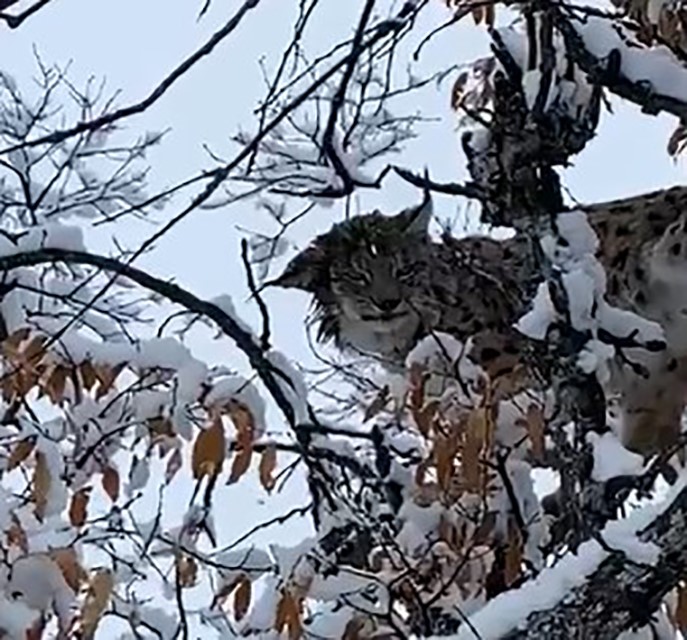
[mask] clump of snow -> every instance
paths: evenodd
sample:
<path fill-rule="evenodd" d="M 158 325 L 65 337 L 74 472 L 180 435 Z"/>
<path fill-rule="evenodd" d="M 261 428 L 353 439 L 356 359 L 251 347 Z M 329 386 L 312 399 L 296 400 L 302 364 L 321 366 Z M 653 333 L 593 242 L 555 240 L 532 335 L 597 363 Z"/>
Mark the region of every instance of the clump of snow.
<path fill-rule="evenodd" d="M 554 568 L 544 570 L 535 578 L 518 589 L 501 594 L 492 600 L 469 618 L 470 624 L 463 624 L 458 634 L 451 636 L 452 640 L 496 640 L 524 623 L 531 613 L 553 608 L 573 589 L 582 585 L 589 576 L 596 570 L 607 554 L 596 541 L 582 543 L 576 554 L 568 554 L 557 563 Z"/>
<path fill-rule="evenodd" d="M 425 385 L 426 394 L 433 396 L 441 396 L 444 391 L 451 389 L 462 392 L 466 386 L 472 395 L 468 398 L 461 398 L 462 403 L 474 401 L 477 396 L 475 388 L 484 377 L 484 371 L 467 357 L 471 348 L 471 342 L 463 343 L 451 335 L 440 332 L 433 333 L 419 341 L 406 358 L 406 366 L 409 371 L 418 365 L 429 377 Z M 465 387 L 456 384 L 457 379 L 464 383 Z"/>
<path fill-rule="evenodd" d="M 575 19 L 573 23 L 590 53 L 600 60 L 606 59 L 613 50 L 620 51 L 620 73 L 634 83 L 647 83 L 654 92 L 683 101 L 687 101 L 687 67 L 664 45 L 649 47 L 640 46 L 632 36 L 630 31 L 619 23 L 599 16 L 587 15 L 583 18 Z"/>
<path fill-rule="evenodd" d="M 601 435 L 591 432 L 586 437 L 588 442 L 592 445 L 594 464 L 591 475 L 592 479 L 598 482 L 604 482 L 614 477 L 625 475 L 640 475 L 644 469 L 644 464 L 642 456 L 631 452 L 622 445 L 616 434 L 612 433 L 605 433 Z"/>
<path fill-rule="evenodd" d="M 304 378 L 302 374 L 291 362 L 284 354 L 279 351 L 272 349 L 266 354 L 266 358 L 276 369 L 274 376 L 280 388 L 290 403 L 294 411 L 297 423 L 306 423 L 310 419 L 308 403 L 308 389 Z"/>
<path fill-rule="evenodd" d="M 0 595 L 0 627 L 1 635 L 9 640 L 25 640 L 28 636 L 28 629 L 32 626 L 39 616 L 39 612 L 31 608 L 21 601 L 7 599 L 4 595 Z"/>
<path fill-rule="evenodd" d="M 256 342 L 253 330 L 240 316 L 236 310 L 232 297 L 228 294 L 222 294 L 209 300 L 213 304 L 220 309 L 237 323 L 245 332 L 253 337 Z"/>
<path fill-rule="evenodd" d="M 460 94 L 460 105 L 467 115 L 461 115 L 460 127 L 471 131 L 470 148 L 478 153 L 488 145 L 488 129 L 474 119 L 471 114 L 479 113 L 481 122 L 490 122 L 490 109 L 494 92 L 494 75 L 504 71 L 501 63 L 495 58 L 484 58 L 476 61 L 457 78 L 456 87 Z M 543 103 L 543 109 L 548 112 L 555 110 L 571 118 L 583 117 L 592 97 L 592 88 L 585 74 L 575 65 L 571 66 L 562 35 L 554 29 L 552 43 L 555 53 L 555 63 Z M 522 71 L 522 86 L 527 108 L 533 109 L 543 87 L 543 71 L 546 65 L 542 59 L 541 51 L 547 49 L 539 42 L 532 42 L 532 38 L 528 33 L 524 19 L 517 19 L 510 26 L 497 28 L 495 33 Z M 535 12 L 532 16 L 536 23 L 535 32 L 538 39 L 541 30 L 539 13 Z M 530 47 L 535 47 L 535 57 L 530 56 Z"/>
<path fill-rule="evenodd" d="M 409 370 L 414 364 L 425 366 L 432 364 L 436 361 L 447 363 L 451 365 L 460 359 L 465 349 L 464 344 L 453 336 L 439 332 L 433 335 L 427 336 L 419 341 L 406 357 L 406 366 Z"/>
<path fill-rule="evenodd" d="M 24 232 L 20 233 L 13 239 L 9 236 L 0 233 L 0 257 L 36 251 L 42 248 L 60 249 L 74 251 L 85 251 L 83 232 L 80 227 L 66 225 L 59 223 L 47 223 L 40 226 L 33 227 Z"/>
<path fill-rule="evenodd" d="M 590 331 L 591 337 L 579 354 L 578 365 L 587 373 L 595 372 L 601 383 L 607 382 L 610 376 L 609 362 L 615 353 L 612 346 L 599 339 L 600 329 L 620 339 L 634 334 L 639 346 L 665 341 L 663 330 L 659 324 L 641 317 L 634 313 L 611 306 L 604 298 L 606 290 L 606 277 L 602 266 L 595 256 L 598 240 L 584 213 L 579 210 L 559 214 L 556 219 L 555 233 L 545 235 L 541 241 L 542 249 L 552 264 L 554 271 L 558 273 L 566 294 L 570 323 L 573 328 L 581 332 Z M 544 339 L 549 327 L 559 316 L 551 299 L 548 282 L 540 283 L 531 309 L 515 324 L 519 331 L 535 339 Z"/>

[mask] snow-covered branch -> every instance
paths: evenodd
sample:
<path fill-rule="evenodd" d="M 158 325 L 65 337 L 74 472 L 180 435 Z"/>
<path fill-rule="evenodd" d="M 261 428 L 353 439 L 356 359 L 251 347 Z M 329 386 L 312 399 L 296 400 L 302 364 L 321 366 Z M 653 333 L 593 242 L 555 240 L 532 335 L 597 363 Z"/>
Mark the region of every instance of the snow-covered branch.
<path fill-rule="evenodd" d="M 289 376 L 271 362 L 259 345 L 255 336 L 230 313 L 219 304 L 203 300 L 173 283 L 160 279 L 117 259 L 85 252 L 46 247 L 30 252 L 0 256 L 0 272 L 18 268 L 58 262 L 93 266 L 107 271 L 117 276 L 129 279 L 172 302 L 181 305 L 188 311 L 199 314 L 215 322 L 220 328 L 247 356 L 251 365 L 263 381 L 290 425 L 294 426 L 298 424 L 297 412 L 284 390 L 289 387 L 295 390 L 296 386 Z"/>
<path fill-rule="evenodd" d="M 528 639 L 615 638 L 628 629 L 643 627 L 651 622 L 666 595 L 676 588 L 687 572 L 687 488 L 681 480 L 662 501 L 639 508 L 626 519 L 609 524 L 596 538 L 581 545 L 576 554 L 570 554 L 562 559 L 552 568 L 544 570 L 536 579 L 520 588 L 496 598 L 470 619 L 456 639 L 465 640 Z"/>
<path fill-rule="evenodd" d="M 550 9 L 557 27 L 563 35 L 570 57 L 589 77 L 593 83 L 606 87 L 615 94 L 640 106 L 643 112 L 654 114 L 665 112 L 678 116 L 682 120 L 687 120 L 687 64 L 664 45 L 647 46 L 640 43 L 625 26 L 608 18 L 580 13 L 573 7 L 551 5 Z"/>

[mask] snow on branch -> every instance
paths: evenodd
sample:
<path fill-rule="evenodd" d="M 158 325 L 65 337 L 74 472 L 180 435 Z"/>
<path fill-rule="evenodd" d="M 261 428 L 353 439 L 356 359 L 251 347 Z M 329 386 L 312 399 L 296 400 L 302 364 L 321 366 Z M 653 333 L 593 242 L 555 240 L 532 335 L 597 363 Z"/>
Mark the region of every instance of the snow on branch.
<path fill-rule="evenodd" d="M 34 251 L 0 256 L 0 270 L 7 270 L 49 263 L 62 262 L 69 264 L 91 265 L 129 279 L 174 303 L 182 305 L 188 310 L 202 315 L 214 321 L 236 344 L 247 356 L 251 365 L 261 378 L 289 423 L 294 426 L 298 423 L 293 405 L 284 392 L 284 385 L 290 386 L 294 385 L 287 374 L 276 368 L 264 354 L 255 337 L 230 313 L 223 308 L 221 304 L 205 301 L 186 291 L 177 285 L 158 278 L 118 260 L 81 251 L 74 251 L 66 249 L 43 247 Z"/>
<path fill-rule="evenodd" d="M 569 211 L 558 215 L 555 219 L 554 233 L 545 235 L 541 241 L 542 250 L 553 265 L 554 287 L 561 284 L 565 306 L 561 313 L 559 301 L 553 299 L 551 281 L 540 284 L 533 302 L 533 307 L 518 323 L 518 329 L 524 334 L 538 340 L 545 339 L 551 325 L 559 321 L 563 317 L 573 330 L 590 335 L 579 356 L 578 365 L 587 373 L 595 372 L 601 381 L 605 382 L 609 377 L 608 363 L 615 355 L 613 339 L 621 340 L 629 336 L 634 337 L 633 346 L 643 347 L 651 351 L 657 351 L 665 348 L 665 337 L 660 324 L 647 320 L 632 312 L 614 307 L 605 299 L 606 289 L 606 279 L 603 267 L 595 256 L 598 245 L 598 238 L 588 222 L 586 213 L 579 211 Z"/>
<path fill-rule="evenodd" d="M 676 587 L 687 572 L 687 487 L 683 477 L 660 502 L 640 507 L 626 519 L 609 523 L 596 539 L 583 543 L 575 554 L 568 554 L 553 567 L 545 570 L 534 580 L 517 589 L 497 597 L 469 619 L 455 640 L 537 639 L 600 638 L 615 638 L 623 631 L 648 624 L 668 593 Z"/>
<path fill-rule="evenodd" d="M 589 75 L 591 81 L 606 87 L 619 96 L 637 104 L 647 113 L 657 114 L 663 111 L 674 114 L 683 120 L 687 120 L 687 64 L 665 45 L 646 46 L 640 43 L 629 30 L 617 21 L 605 17 L 578 13 L 574 7 L 550 7 L 555 24 L 565 39 L 569 55 L 582 70 Z"/>
<path fill-rule="evenodd" d="M 492 224 L 518 226 L 518 221 L 537 214 L 562 209 L 559 181 L 554 167 L 566 164 L 571 156 L 581 151 L 594 134 L 598 121 L 601 94 L 599 89 L 592 86 L 585 75 L 569 54 L 564 39 L 546 11 L 530 9 L 509 26 L 490 30 L 493 56 L 477 60 L 457 78 L 453 88 L 452 105 L 459 115 L 459 124 L 462 130 L 461 143 L 468 160 L 468 169 L 474 182 L 483 192 L 482 220 Z"/>

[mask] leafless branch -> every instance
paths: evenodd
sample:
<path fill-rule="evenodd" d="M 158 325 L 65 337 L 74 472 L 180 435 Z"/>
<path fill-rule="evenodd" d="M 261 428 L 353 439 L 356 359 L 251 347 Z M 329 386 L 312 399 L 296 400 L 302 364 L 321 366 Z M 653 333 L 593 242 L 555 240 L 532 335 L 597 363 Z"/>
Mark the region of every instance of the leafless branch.
<path fill-rule="evenodd" d="M 69 138 L 84 132 L 93 131 L 110 126 L 120 120 L 143 112 L 156 102 L 181 78 L 202 59 L 208 55 L 237 28 L 247 13 L 258 6 L 260 0 L 245 0 L 239 9 L 227 22 L 224 26 L 210 37 L 207 42 L 187 58 L 168 75 L 146 98 L 139 102 L 116 110 L 89 121 L 84 121 L 68 129 L 58 131 L 0 150 L 0 154 L 8 153 L 22 148 L 33 147 L 45 144 L 57 144 Z M 45 3 L 50 0 L 41 0 Z"/>

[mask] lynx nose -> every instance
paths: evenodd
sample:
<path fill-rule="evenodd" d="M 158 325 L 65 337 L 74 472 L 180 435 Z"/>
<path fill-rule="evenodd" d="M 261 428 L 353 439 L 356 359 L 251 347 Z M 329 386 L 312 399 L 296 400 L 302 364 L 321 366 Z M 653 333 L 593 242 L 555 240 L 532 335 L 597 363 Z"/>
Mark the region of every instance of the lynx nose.
<path fill-rule="evenodd" d="M 395 310 L 399 305 L 401 301 L 400 299 L 387 299 L 383 300 L 379 300 L 375 301 L 376 306 L 382 311 L 387 313 Z"/>

